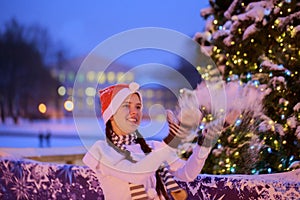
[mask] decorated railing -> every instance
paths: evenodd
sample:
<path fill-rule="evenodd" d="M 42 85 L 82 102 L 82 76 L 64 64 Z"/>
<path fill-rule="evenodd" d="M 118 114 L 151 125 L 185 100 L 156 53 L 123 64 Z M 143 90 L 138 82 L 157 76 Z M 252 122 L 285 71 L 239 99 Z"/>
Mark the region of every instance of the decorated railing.
<path fill-rule="evenodd" d="M 91 199 L 100 200 L 104 198 L 100 183 L 93 172 L 88 168 L 84 166 L 65 164 L 58 164 L 22 159 L 0 158 L 0 199 L 4 200 L 19 199 L 78 199 Z M 232 200 L 239 199 L 300 199 L 300 169 L 292 171 L 278 174 L 260 175 L 211 175 L 201 174 L 192 182 L 179 182 L 181 186 L 185 188 L 188 192 L 188 199 L 192 200 L 201 199 L 220 199 L 224 200 L 228 199 Z"/>

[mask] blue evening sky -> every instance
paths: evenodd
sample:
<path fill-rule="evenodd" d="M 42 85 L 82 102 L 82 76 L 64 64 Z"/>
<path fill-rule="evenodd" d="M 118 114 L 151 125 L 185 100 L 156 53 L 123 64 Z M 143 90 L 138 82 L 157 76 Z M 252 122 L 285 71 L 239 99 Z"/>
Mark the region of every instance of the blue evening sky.
<path fill-rule="evenodd" d="M 148 27 L 161 27 L 175 30 L 185 34 L 191 37 L 197 32 L 202 32 L 204 28 L 204 21 L 200 15 L 200 10 L 209 6 L 208 0 L 190 0 L 186 1 L 180 0 L 152 0 L 150 1 L 142 0 L 52 0 L 0 0 L 0 28 L 3 28 L 4 23 L 14 17 L 20 24 L 25 25 L 37 24 L 47 29 L 51 38 L 55 41 L 56 44 L 61 45 L 66 49 L 69 55 L 73 57 L 80 56 L 87 54 L 100 43 L 111 36 L 120 32 L 135 28 Z M 134 58 L 140 58 L 145 57 L 146 62 L 153 62 L 150 57 L 138 54 L 129 58 L 128 63 L 135 65 Z M 159 59 L 168 59 L 163 56 Z M 160 62 L 158 59 L 154 62 Z"/>

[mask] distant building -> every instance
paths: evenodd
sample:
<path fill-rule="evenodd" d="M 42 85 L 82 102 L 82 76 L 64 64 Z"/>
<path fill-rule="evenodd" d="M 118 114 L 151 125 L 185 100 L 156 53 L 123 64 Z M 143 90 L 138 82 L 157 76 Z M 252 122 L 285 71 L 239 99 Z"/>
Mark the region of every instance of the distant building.
<path fill-rule="evenodd" d="M 52 75 L 60 81 L 61 85 L 57 90 L 58 94 L 63 97 L 63 102 L 60 103 L 61 111 L 63 116 L 72 116 L 73 105 L 75 105 L 81 116 L 86 117 L 90 116 L 90 113 L 96 111 L 98 117 L 99 117 L 101 105 L 100 104 L 98 90 L 100 89 L 116 83 L 128 83 L 136 80 L 136 74 L 130 70 L 130 67 L 114 62 L 104 69 L 103 65 L 107 65 L 107 59 L 97 57 L 91 67 L 83 66 L 85 57 L 79 57 L 62 63 L 52 69 Z M 160 86 L 150 84 L 144 87 L 141 87 L 141 92 L 143 96 L 144 108 L 144 117 L 149 117 L 149 113 L 157 117 L 161 117 L 161 111 L 160 107 L 162 106 L 167 109 L 171 109 L 175 107 L 177 99 L 175 95 L 167 88 Z M 75 80 L 76 82 L 75 87 L 74 86 Z"/>

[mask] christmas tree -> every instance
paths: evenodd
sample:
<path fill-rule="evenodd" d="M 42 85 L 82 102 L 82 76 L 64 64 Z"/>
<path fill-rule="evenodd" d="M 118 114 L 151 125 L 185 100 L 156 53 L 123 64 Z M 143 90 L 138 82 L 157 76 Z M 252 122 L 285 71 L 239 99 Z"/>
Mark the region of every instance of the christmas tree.
<path fill-rule="evenodd" d="M 216 174 L 252 174 L 273 173 L 287 171 L 299 167 L 300 159 L 300 41 L 300 3 L 296 0 L 268 0 L 262 1 L 240 0 L 227 1 L 217 0 L 209 0 L 211 7 L 201 11 L 201 15 L 206 19 L 206 27 L 204 32 L 195 34 L 195 39 L 206 51 L 209 56 L 213 59 L 222 75 L 225 84 L 229 109 L 239 109 L 240 114 L 235 123 L 223 130 L 220 138 L 209 156 L 202 172 Z M 214 119 L 207 108 L 208 104 L 202 103 L 202 111 L 206 114 L 203 120 L 203 125 Z M 201 84 L 196 90 L 199 96 L 205 95 L 205 85 Z M 189 151 L 185 147 L 181 154 L 184 158 L 189 156 Z M 207 69 L 202 69 L 199 73 L 204 74 Z"/>

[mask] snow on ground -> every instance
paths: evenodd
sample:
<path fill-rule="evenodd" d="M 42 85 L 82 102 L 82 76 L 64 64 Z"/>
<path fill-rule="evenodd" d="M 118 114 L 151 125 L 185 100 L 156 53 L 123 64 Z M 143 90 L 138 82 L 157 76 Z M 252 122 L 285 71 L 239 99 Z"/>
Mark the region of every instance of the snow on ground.
<path fill-rule="evenodd" d="M 65 119 L 39 120 L 31 121 L 24 119 L 20 119 L 19 123 L 15 125 L 10 118 L 4 124 L 0 122 L 0 147 L 57 147 L 84 146 L 93 144 L 97 140 L 104 139 L 104 129 L 103 122 L 98 119 L 96 124 L 94 119 L 88 118 L 83 118 L 77 119 L 75 123 L 73 118 L 63 118 Z M 144 120 L 141 125 L 140 131 L 146 139 L 151 139 L 160 140 L 167 132 L 167 126 L 165 121 L 156 121 Z"/>

